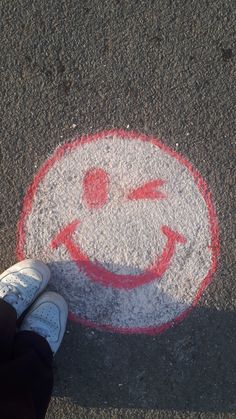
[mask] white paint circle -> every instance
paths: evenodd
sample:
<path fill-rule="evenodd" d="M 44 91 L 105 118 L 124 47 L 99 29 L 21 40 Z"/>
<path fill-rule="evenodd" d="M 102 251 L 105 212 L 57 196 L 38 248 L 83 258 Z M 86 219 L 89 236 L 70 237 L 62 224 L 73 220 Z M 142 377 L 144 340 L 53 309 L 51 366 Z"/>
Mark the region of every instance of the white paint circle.
<path fill-rule="evenodd" d="M 217 222 L 210 194 L 204 180 L 188 161 L 154 138 L 121 130 L 113 130 L 80 138 L 59 147 L 45 163 L 35 177 L 26 194 L 18 227 L 17 259 L 38 258 L 49 264 L 52 272 L 51 282 L 54 288 L 67 299 L 70 309 L 70 318 L 86 325 L 126 333 L 159 333 L 184 317 L 197 302 L 215 271 L 219 247 Z"/>

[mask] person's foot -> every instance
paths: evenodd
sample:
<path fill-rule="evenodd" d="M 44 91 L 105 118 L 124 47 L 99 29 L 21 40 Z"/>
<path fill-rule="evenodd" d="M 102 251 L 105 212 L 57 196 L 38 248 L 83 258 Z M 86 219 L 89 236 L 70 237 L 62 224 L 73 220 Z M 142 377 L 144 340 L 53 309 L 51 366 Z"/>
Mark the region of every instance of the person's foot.
<path fill-rule="evenodd" d="M 28 308 L 46 287 L 50 278 L 50 269 L 42 262 L 37 260 L 27 259 L 29 260 L 24 260 L 14 265 L 5 271 L 0 276 L 0 299 L 2 299 L 11 305 L 16 311 L 18 319 L 24 311 Z"/>
<path fill-rule="evenodd" d="M 68 315 L 68 306 L 66 302 L 62 296 L 54 292 L 49 291 L 40 296 L 32 306 L 23 321 L 20 330 L 24 330 L 33 331 L 45 338 L 49 344 L 53 353 L 56 353 L 60 345 L 65 332 L 67 319 Z"/>

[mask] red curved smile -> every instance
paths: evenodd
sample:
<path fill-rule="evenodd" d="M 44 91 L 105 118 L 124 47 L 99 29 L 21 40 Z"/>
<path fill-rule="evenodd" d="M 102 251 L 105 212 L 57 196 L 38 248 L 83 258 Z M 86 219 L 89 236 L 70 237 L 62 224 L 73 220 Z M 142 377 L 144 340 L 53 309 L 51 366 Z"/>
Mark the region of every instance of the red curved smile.
<path fill-rule="evenodd" d="M 142 273 L 135 275 L 120 275 L 109 271 L 97 262 L 91 262 L 89 258 L 74 241 L 72 237 L 76 229 L 80 223 L 78 220 L 75 220 L 60 231 L 53 239 L 50 246 L 54 249 L 63 244 L 67 249 L 72 260 L 77 263 L 78 267 L 83 268 L 90 278 L 92 280 L 104 286 L 122 289 L 132 289 L 148 283 L 154 280 L 161 278 L 168 268 L 175 252 L 177 242 L 183 244 L 187 241 L 184 236 L 174 231 L 167 226 L 163 225 L 161 229 L 162 232 L 167 238 L 165 246 L 161 254 L 157 256 L 155 262 Z"/>

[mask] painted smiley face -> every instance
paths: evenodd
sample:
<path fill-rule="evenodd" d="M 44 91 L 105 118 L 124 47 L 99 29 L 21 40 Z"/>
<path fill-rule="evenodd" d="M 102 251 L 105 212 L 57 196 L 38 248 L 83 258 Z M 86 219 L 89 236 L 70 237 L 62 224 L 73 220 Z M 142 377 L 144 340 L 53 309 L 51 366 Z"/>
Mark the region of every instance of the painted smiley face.
<path fill-rule="evenodd" d="M 77 262 L 79 269 L 83 268 L 91 279 L 105 286 L 117 288 L 131 289 L 147 283 L 154 280 L 161 279 L 168 267 L 175 252 L 176 244 L 179 243 L 185 244 L 186 240 L 184 236 L 165 225 L 161 225 L 161 231 L 166 237 L 166 244 L 161 254 L 156 257 L 154 262 L 143 273 L 131 275 L 129 274 L 118 274 L 105 268 L 98 262 L 92 262 L 88 256 L 83 252 L 79 244 L 74 243 L 73 235 L 81 223 L 81 220 L 74 220 L 62 229 L 51 242 L 51 247 L 54 249 L 61 245 L 66 247 L 72 260 Z M 103 169 L 95 168 L 90 170 L 84 175 L 83 182 L 83 198 L 87 206 L 92 210 L 102 209 L 109 199 L 109 177 Z M 155 200 L 168 198 L 163 192 L 159 191 L 159 187 L 166 183 L 161 179 L 157 179 L 148 182 L 129 192 L 124 195 L 124 202 L 143 200 Z"/>
<path fill-rule="evenodd" d="M 52 271 L 52 285 L 70 301 L 71 318 L 84 324 L 121 332 L 158 333 L 186 315 L 190 308 L 195 305 L 215 270 L 218 245 L 218 232 L 214 209 L 205 183 L 198 172 L 184 159 L 156 140 L 123 131 L 112 131 L 82 138 L 59 148 L 41 169 L 26 195 L 18 232 L 18 257 L 37 257 L 50 264 Z"/>

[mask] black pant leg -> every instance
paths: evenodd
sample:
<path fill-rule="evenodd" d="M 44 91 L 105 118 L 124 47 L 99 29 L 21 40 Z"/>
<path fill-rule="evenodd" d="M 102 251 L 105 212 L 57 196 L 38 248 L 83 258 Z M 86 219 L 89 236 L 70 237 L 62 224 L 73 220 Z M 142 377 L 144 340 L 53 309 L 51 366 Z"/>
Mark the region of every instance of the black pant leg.
<path fill-rule="evenodd" d="M 14 348 L 14 361 L 18 363 L 18 377 L 21 377 L 23 373 L 25 374 L 22 384 L 22 379 L 20 379 L 19 383 L 29 390 L 32 398 L 33 404 L 35 408 L 36 418 L 40 419 L 44 418 L 51 398 L 53 383 L 53 354 L 47 341 L 42 337 L 34 332 L 28 331 L 21 331 L 16 336 Z M 23 371 L 24 367 L 28 368 L 26 373 Z"/>
<path fill-rule="evenodd" d="M 17 317 L 15 309 L 9 304 L 4 301 L 5 300 L 0 299 L 0 365 L 5 363 L 6 361 L 11 359 L 12 355 L 13 345 L 15 337 L 16 331 L 16 327 Z"/>
<path fill-rule="evenodd" d="M 34 407 L 31 398 L 27 395 L 22 395 L 12 387 L 15 379 L 15 370 L 12 359 L 14 350 L 14 345 L 16 333 L 17 321 L 17 317 L 15 309 L 10 305 L 0 298 L 0 379 L 0 419 L 17 419 L 21 418 L 28 419 L 36 419 L 34 412 Z M 11 364 L 12 368 L 8 368 Z"/>
<path fill-rule="evenodd" d="M 45 417 L 46 411 L 50 400 L 53 384 L 53 372 L 52 368 L 53 356 L 52 352 L 46 340 L 40 336 L 33 332 L 22 331 L 16 334 L 16 322 L 17 318 L 15 310 L 7 303 L 0 299 L 0 398 L 0 419 L 17 419 L 21 418 L 28 419 L 41 419 Z"/>

